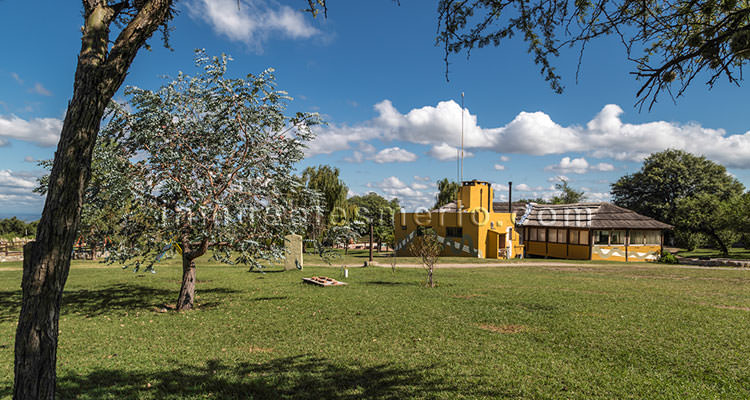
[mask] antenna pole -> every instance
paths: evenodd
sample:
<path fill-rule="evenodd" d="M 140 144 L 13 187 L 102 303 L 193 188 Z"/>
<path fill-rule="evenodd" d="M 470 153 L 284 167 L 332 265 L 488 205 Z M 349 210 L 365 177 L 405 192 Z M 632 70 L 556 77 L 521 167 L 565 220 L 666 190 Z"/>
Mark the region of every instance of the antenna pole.
<path fill-rule="evenodd" d="M 461 104 L 461 136 L 460 165 L 460 174 L 461 182 L 463 182 L 463 169 L 464 149 L 463 151 L 464 145 L 464 91 L 461 94 L 462 103 Z"/>

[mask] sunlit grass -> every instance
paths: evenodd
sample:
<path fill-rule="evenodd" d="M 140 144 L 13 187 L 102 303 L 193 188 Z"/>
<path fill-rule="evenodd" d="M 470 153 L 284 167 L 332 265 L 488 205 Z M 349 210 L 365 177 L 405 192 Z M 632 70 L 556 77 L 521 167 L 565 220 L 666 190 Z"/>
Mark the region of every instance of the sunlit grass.
<path fill-rule="evenodd" d="M 102 399 L 263 398 L 355 399 L 360 398 L 649 398 L 750 398 L 750 344 L 746 334 L 750 321 L 750 275 L 747 271 L 678 269 L 672 267 L 614 264 L 603 266 L 573 263 L 569 266 L 456 269 L 437 269 L 435 289 L 425 288 L 422 269 L 352 268 L 345 280 L 338 269 L 306 267 L 304 271 L 259 273 L 203 261 L 198 265 L 197 310 L 181 313 L 162 309 L 176 301 L 180 269 L 174 260 L 159 266 L 156 274 L 143 274 L 88 262 L 75 262 L 66 289 L 62 314 L 58 367 L 60 398 Z M 10 397 L 13 367 L 13 338 L 20 300 L 20 262 L 0 268 L 0 398 Z M 346 281 L 348 286 L 323 288 L 301 284 L 302 276 L 325 275 Z"/>

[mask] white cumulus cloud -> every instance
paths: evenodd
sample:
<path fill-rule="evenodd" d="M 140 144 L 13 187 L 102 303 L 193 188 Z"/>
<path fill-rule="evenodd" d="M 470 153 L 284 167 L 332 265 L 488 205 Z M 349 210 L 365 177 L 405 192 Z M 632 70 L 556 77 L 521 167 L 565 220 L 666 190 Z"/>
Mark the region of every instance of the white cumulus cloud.
<path fill-rule="evenodd" d="M 377 163 L 409 162 L 415 161 L 418 157 L 413 153 L 409 152 L 408 150 L 402 149 L 398 147 L 391 148 L 387 148 L 380 151 L 373 156 L 373 161 Z"/>
<path fill-rule="evenodd" d="M 288 6 L 281 6 L 276 9 L 271 8 L 264 2 L 256 0 L 241 0 L 238 4 L 237 0 L 192 0 L 186 4 L 191 17 L 208 23 L 216 33 L 235 41 L 241 41 L 260 50 L 262 43 L 270 37 L 277 35 L 292 39 L 309 38 L 319 33 L 318 29 L 310 25 L 308 18 L 301 12 Z"/>
<path fill-rule="evenodd" d="M 587 123 L 564 126 L 557 123 L 547 114 L 541 111 L 531 112 L 521 111 L 507 124 L 497 127 L 480 127 L 476 116 L 463 109 L 465 149 L 493 151 L 504 154 L 548 155 L 575 152 L 595 158 L 612 158 L 617 160 L 642 161 L 648 154 L 670 148 L 674 148 L 705 156 L 729 167 L 750 168 L 750 131 L 731 135 L 722 129 L 705 128 L 698 124 L 660 121 L 631 124 L 622 121 L 623 110 L 618 105 L 608 104 Z M 311 144 L 308 155 L 326 153 L 349 148 L 353 142 L 372 140 L 408 142 L 432 146 L 428 154 L 439 159 L 451 159 L 455 157 L 455 149 L 460 143 L 462 108 L 453 100 L 439 102 L 436 106 L 426 106 L 412 109 L 405 113 L 398 111 L 388 99 L 374 105 L 376 116 L 371 120 L 351 126 L 319 127 L 317 139 Z M 615 168 L 611 164 L 601 163 L 588 168 L 597 171 L 609 171 Z"/>
<path fill-rule="evenodd" d="M 29 120 L 23 119 L 14 115 L 8 117 L 0 116 L 0 142 L 7 141 L 7 139 L 14 139 L 36 143 L 41 146 L 53 146 L 57 145 L 62 127 L 62 120 L 55 118 L 36 118 Z"/>
<path fill-rule="evenodd" d="M 380 194 L 389 199 L 398 198 L 401 206 L 408 211 L 413 211 L 420 207 L 429 207 L 433 205 L 434 201 L 434 193 L 428 193 L 423 190 L 429 187 L 422 188 L 423 184 L 418 183 L 414 183 L 410 186 L 396 176 L 390 176 L 378 182 L 368 183 L 367 187 L 377 190 Z"/>
<path fill-rule="evenodd" d="M 427 154 L 432 157 L 439 160 L 444 161 L 455 161 L 460 151 L 455 147 L 451 146 L 446 143 L 441 143 L 441 144 L 434 146 L 429 150 Z M 473 157 L 474 154 L 468 151 L 464 150 L 463 154 L 464 158 Z"/>
<path fill-rule="evenodd" d="M 563 157 L 558 164 L 552 165 L 545 167 L 545 170 L 550 171 L 554 171 L 562 173 L 568 173 L 583 174 L 587 172 L 589 168 L 589 163 L 583 158 L 578 158 L 572 159 L 569 157 Z"/>
<path fill-rule="evenodd" d="M 599 163 L 591 166 L 585 158 L 579 158 L 563 157 L 559 163 L 545 167 L 545 171 L 553 171 L 565 174 L 583 174 L 592 171 L 598 171 L 603 172 L 612 171 L 615 169 L 614 165 L 607 163 Z"/>

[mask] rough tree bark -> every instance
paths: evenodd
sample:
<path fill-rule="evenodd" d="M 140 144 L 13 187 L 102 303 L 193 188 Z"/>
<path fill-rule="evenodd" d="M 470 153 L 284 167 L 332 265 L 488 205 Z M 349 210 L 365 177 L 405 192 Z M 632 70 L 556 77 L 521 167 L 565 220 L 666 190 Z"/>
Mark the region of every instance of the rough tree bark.
<path fill-rule="evenodd" d="M 715 229 L 709 229 L 709 233 L 710 235 L 719 246 L 721 252 L 723 256 L 728 256 L 729 254 L 729 249 L 727 245 L 718 234 Z"/>
<path fill-rule="evenodd" d="M 183 272 L 181 286 L 178 298 L 176 305 L 176 309 L 180 311 L 192 309 L 195 295 L 196 266 L 194 260 L 183 256 L 182 262 L 183 264 Z"/>
<path fill-rule="evenodd" d="M 180 311 L 184 311 L 192 309 L 194 305 L 196 276 L 196 270 L 195 259 L 205 254 L 208 248 L 208 240 L 204 239 L 194 250 L 191 250 L 191 245 L 186 236 L 182 241 L 182 247 L 183 251 L 182 255 L 183 271 L 181 286 L 176 306 L 176 310 Z"/>
<path fill-rule="evenodd" d="M 85 23 L 75 76 L 73 96 L 68 106 L 50 176 L 48 192 L 35 240 L 24 246 L 24 258 L 22 282 L 22 304 L 16 333 L 14 371 L 14 399 L 54 399 L 56 380 L 56 353 L 58 340 L 60 308 L 64 286 L 68 275 L 72 250 L 81 210 L 84 191 L 89 181 L 92 153 L 104 111 L 108 103 L 124 81 L 128 69 L 141 46 L 168 17 L 172 0 L 152 0 L 144 2 L 130 22 L 120 33 L 110 49 L 108 45 L 110 25 L 127 3 L 120 3 L 110 6 L 106 0 L 83 0 Z"/>

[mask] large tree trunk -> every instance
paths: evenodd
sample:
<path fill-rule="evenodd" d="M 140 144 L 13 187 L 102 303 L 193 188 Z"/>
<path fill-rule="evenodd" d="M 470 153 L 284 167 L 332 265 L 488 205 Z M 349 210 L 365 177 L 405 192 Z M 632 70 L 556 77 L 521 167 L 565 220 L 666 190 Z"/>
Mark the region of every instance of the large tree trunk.
<path fill-rule="evenodd" d="M 79 65 L 73 99 L 69 105 L 50 177 L 47 197 L 35 240 L 24 247 L 24 270 L 22 280 L 22 306 L 16 333 L 14 399 L 53 399 L 56 379 L 55 369 L 59 313 L 63 289 L 67 278 L 85 188 L 89 180 L 92 153 L 101 118 L 108 100 L 97 95 L 96 87 L 100 82 L 96 73 L 84 76 Z"/>
<path fill-rule="evenodd" d="M 191 259 L 183 255 L 182 264 L 183 262 L 183 268 L 181 288 L 176 305 L 176 309 L 179 311 L 189 310 L 193 308 L 195 295 L 196 267 L 194 259 Z"/>
<path fill-rule="evenodd" d="M 720 237 L 715 230 L 710 230 L 710 234 L 711 236 L 719 246 L 721 251 L 722 255 L 727 256 L 729 255 L 729 251 L 728 247 Z"/>
<path fill-rule="evenodd" d="M 196 269 L 195 260 L 199 257 L 205 254 L 208 248 L 208 239 L 204 238 L 194 249 L 187 234 L 190 230 L 187 216 L 185 218 L 185 231 L 182 238 L 182 255 L 183 271 L 180 291 L 176 305 L 177 311 L 184 311 L 192 309 L 194 305 L 196 276 Z"/>
<path fill-rule="evenodd" d="M 138 50 L 146 40 L 167 17 L 171 0 L 153 0 L 146 2 L 128 26 L 124 28 L 109 52 L 109 27 L 117 11 L 102 1 L 88 0 L 83 2 L 85 23 L 75 76 L 73 96 L 68 106 L 50 176 L 47 195 L 35 241 L 25 245 L 22 282 L 22 304 L 16 332 L 14 370 L 14 399 L 55 399 L 56 356 L 60 307 L 64 286 L 68 275 L 72 250 L 79 221 L 84 191 L 89 181 L 92 154 L 103 113 L 109 101 L 121 85 Z"/>

